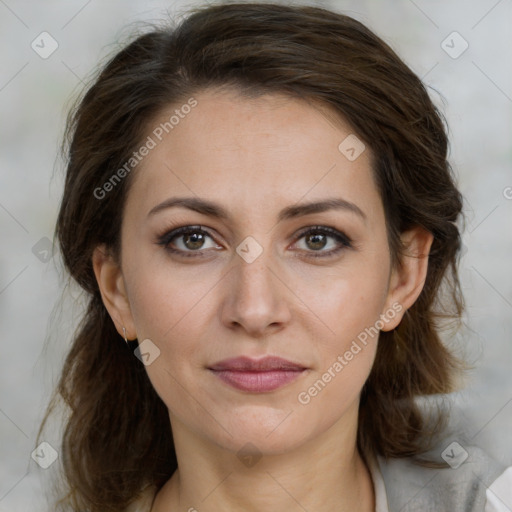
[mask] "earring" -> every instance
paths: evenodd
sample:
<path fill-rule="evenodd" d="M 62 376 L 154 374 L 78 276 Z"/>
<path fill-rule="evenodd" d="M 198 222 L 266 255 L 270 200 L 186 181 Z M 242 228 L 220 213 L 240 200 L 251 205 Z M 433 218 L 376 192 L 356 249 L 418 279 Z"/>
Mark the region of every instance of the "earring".
<path fill-rule="evenodd" d="M 124 326 L 123 328 L 123 334 L 125 342 L 128 344 L 128 341 L 126 337 L 126 330 Z"/>

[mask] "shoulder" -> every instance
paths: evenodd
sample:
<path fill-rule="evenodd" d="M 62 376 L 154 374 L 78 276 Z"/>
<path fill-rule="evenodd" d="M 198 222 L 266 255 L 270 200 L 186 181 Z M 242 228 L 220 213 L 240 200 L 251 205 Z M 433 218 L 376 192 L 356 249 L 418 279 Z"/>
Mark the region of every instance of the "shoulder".
<path fill-rule="evenodd" d="M 404 512 L 440 512 L 445 510 L 452 512 L 499 512 L 508 508 L 492 508 L 492 496 L 494 488 L 510 485 L 512 481 L 512 471 L 507 470 L 506 466 L 496 461 L 477 446 L 463 446 L 455 441 L 447 443 L 435 453 L 429 454 L 434 461 L 445 464 L 440 468 L 432 468 L 419 465 L 411 459 L 377 459 L 385 485 L 389 510 L 400 510 Z"/>
<path fill-rule="evenodd" d="M 491 485 L 486 491 L 487 499 L 485 510 L 485 512 L 509 512 L 512 508 L 512 466 L 509 466 Z"/>

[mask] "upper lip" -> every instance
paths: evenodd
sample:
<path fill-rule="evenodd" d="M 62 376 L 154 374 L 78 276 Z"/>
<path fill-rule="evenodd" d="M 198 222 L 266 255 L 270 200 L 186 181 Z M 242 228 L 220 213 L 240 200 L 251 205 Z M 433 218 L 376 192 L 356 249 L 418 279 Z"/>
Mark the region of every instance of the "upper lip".
<path fill-rule="evenodd" d="M 274 356 L 269 356 L 259 359 L 254 359 L 243 356 L 234 358 L 222 360 L 209 367 L 209 369 L 219 371 L 223 370 L 238 371 L 260 371 L 293 370 L 301 370 L 306 369 L 306 367 L 282 358 Z"/>

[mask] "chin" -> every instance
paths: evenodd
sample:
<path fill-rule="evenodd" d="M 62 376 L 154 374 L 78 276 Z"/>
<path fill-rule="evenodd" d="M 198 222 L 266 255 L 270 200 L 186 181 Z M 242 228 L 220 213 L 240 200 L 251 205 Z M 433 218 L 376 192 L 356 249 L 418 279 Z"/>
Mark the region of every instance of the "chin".
<path fill-rule="evenodd" d="M 239 418 L 229 423 L 227 429 L 231 436 L 222 428 L 211 434 L 214 442 L 226 449 L 235 453 L 253 450 L 262 455 L 279 455 L 293 450 L 308 440 L 313 434 L 305 423 L 293 421 L 293 413 L 279 411 L 281 414 L 274 414 L 270 418 L 262 413 L 249 415 L 244 418 Z"/>

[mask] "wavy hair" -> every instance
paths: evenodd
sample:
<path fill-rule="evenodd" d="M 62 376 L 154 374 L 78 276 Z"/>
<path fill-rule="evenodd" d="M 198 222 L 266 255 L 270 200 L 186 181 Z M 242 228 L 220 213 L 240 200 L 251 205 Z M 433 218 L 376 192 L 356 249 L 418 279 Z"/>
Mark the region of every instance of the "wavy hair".
<path fill-rule="evenodd" d="M 148 484 L 159 488 L 172 476 L 177 464 L 168 411 L 150 383 L 144 367 L 120 337 L 102 301 L 90 258 L 95 247 L 104 242 L 119 259 L 121 222 L 126 197 L 136 169 L 99 201 L 94 192 L 142 146 L 150 122 L 168 105 L 179 104 L 206 88 L 230 86 L 247 95 L 278 93 L 321 104 L 348 122 L 373 155 L 372 170 L 384 207 L 392 265 L 401 265 L 400 233 L 414 226 L 421 226 L 433 234 L 426 281 L 419 297 L 394 331 L 381 332 L 374 366 L 361 394 L 357 444 L 362 456 L 404 457 L 425 454 L 442 423 L 430 424 L 415 398 L 451 391 L 460 362 L 441 341 L 441 319 L 459 319 L 464 306 L 457 271 L 460 236 L 458 224 L 463 202 L 447 158 L 448 143 L 444 119 L 431 100 L 424 85 L 388 45 L 364 25 L 350 17 L 321 8 L 264 3 L 226 3 L 193 9 L 177 26 L 166 25 L 136 36 L 106 63 L 69 114 L 64 147 L 67 163 L 64 188 L 55 230 L 66 271 L 84 291 L 88 304 L 74 336 L 40 432 L 58 401 L 67 409 L 61 448 L 66 491 L 58 503 L 62 510 L 104 512 L 124 510 Z"/>

